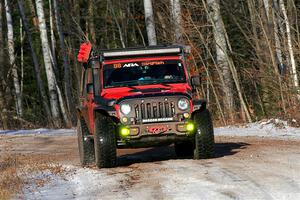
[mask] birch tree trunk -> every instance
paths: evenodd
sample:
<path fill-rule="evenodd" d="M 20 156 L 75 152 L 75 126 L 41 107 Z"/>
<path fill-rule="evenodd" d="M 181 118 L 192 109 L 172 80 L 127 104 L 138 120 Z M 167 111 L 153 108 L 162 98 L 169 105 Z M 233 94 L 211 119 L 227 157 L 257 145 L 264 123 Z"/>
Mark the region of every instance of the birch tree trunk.
<path fill-rule="evenodd" d="M 294 86 L 296 90 L 297 88 L 298 98 L 300 98 L 300 94 L 299 83 L 296 66 L 296 62 L 294 57 L 294 53 L 292 41 L 291 34 L 289 19 L 288 18 L 287 13 L 284 2 L 283 0 L 279 0 L 279 5 L 281 10 L 284 17 L 284 22 L 286 26 L 286 34 L 288 46 L 289 55 L 290 59 L 292 76 L 293 82 L 293 84 Z"/>
<path fill-rule="evenodd" d="M 270 7 L 269 0 L 263 0 L 263 2 L 266 14 L 268 21 L 270 21 Z"/>
<path fill-rule="evenodd" d="M 227 115 L 230 119 L 232 122 L 234 119 L 234 114 L 233 87 L 233 83 L 230 68 L 230 64 L 228 59 L 227 58 L 228 54 L 228 50 L 226 40 L 225 26 L 224 26 L 220 10 L 220 7 L 219 0 L 207 0 L 207 3 L 209 14 L 213 24 L 213 33 L 216 45 L 216 57 L 217 65 L 221 68 L 224 81 L 223 89 L 224 99 L 224 105 L 227 111 Z"/>
<path fill-rule="evenodd" d="M 147 32 L 148 40 L 149 45 L 157 45 L 157 40 L 156 36 L 155 23 L 153 14 L 152 1 L 150 0 L 144 0 L 144 4 L 145 20 L 146 28 Z"/>
<path fill-rule="evenodd" d="M 174 24 L 175 28 L 175 38 L 177 43 L 181 43 L 182 41 L 182 28 L 181 23 L 182 25 L 181 8 L 180 1 L 178 0 L 170 0 L 171 7 L 171 11 Z"/>
<path fill-rule="evenodd" d="M 25 32 L 26 32 L 27 37 L 26 37 L 30 48 L 31 54 L 33 61 L 33 65 L 37 81 L 37 83 L 39 91 L 43 105 L 48 121 L 49 122 L 51 122 L 51 112 L 49 107 L 46 93 L 44 84 L 42 80 L 40 71 L 40 67 L 37 55 L 34 49 L 32 35 L 30 30 L 29 25 L 27 18 L 25 14 L 23 2 L 22 0 L 17 0 L 20 14 L 23 22 Z"/>
<path fill-rule="evenodd" d="M 276 6 L 277 6 L 275 2 L 274 5 L 272 8 L 272 18 L 274 29 L 275 44 L 276 50 L 275 49 L 276 53 L 277 59 L 279 63 L 280 67 L 283 67 L 283 63 L 282 50 L 281 42 L 279 37 L 280 35 L 280 30 L 278 25 L 278 21 L 277 18 L 278 18 L 276 14 Z"/>
<path fill-rule="evenodd" d="M 56 24 L 56 28 L 58 32 L 60 44 L 60 46 L 63 58 L 64 74 L 64 91 L 67 103 L 67 107 L 69 112 L 70 112 L 75 108 L 72 96 L 71 85 L 70 67 L 69 63 L 69 59 L 67 54 L 67 50 L 65 44 L 65 40 L 62 25 L 61 17 L 57 3 L 57 0 L 53 0 L 54 5 L 54 9 Z M 73 115 L 71 115 L 72 119 L 73 119 Z M 74 122 L 75 124 L 75 119 L 73 120 Z"/>
<path fill-rule="evenodd" d="M 41 40 L 44 63 L 46 73 L 48 84 L 50 103 L 51 107 L 51 111 L 55 126 L 59 126 L 60 124 L 59 122 L 60 120 L 59 103 L 57 95 L 56 82 L 55 74 L 53 68 L 52 68 L 49 43 L 48 41 L 46 25 L 44 12 L 43 5 L 43 1 L 41 0 L 35 0 L 36 4 L 37 13 L 39 22 L 40 36 Z"/>
<path fill-rule="evenodd" d="M 53 62 L 53 66 L 56 73 L 58 72 L 57 66 L 56 51 L 56 43 L 54 31 L 53 13 L 52 4 L 52 0 L 49 0 L 49 16 L 50 30 L 51 46 L 51 52 L 53 61 L 51 62 Z"/>
<path fill-rule="evenodd" d="M 22 98 L 21 89 L 19 81 L 19 75 L 18 77 L 17 67 L 15 63 L 15 59 L 14 44 L 14 40 L 13 29 L 12 18 L 9 6 L 7 0 L 5 0 L 6 21 L 7 21 L 7 35 L 8 49 L 10 65 L 11 65 L 12 69 L 13 82 L 15 91 L 16 105 L 17 116 L 22 116 L 23 112 L 22 103 Z"/>

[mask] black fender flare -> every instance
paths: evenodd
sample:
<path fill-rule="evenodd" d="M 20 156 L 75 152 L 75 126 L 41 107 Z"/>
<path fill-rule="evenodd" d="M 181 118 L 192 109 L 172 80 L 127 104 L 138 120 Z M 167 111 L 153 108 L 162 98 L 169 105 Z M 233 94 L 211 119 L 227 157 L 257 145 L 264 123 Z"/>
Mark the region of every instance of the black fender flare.
<path fill-rule="evenodd" d="M 97 113 L 100 114 L 105 115 L 103 116 L 111 117 L 114 122 L 118 122 L 120 120 L 117 117 L 117 113 L 114 107 L 110 106 L 98 105 L 100 106 L 95 107 L 94 110 L 94 115 L 95 117 Z"/>
<path fill-rule="evenodd" d="M 199 112 L 203 112 L 207 107 L 207 101 L 205 100 L 194 100 L 192 101 L 193 105 L 192 118 L 194 114 L 194 113 Z"/>

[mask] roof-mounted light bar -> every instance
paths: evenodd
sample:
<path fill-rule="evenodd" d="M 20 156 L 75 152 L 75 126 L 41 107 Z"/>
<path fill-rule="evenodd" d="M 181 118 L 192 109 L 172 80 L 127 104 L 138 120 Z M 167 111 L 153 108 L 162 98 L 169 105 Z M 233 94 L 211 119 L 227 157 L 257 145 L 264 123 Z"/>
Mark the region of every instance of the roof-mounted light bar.
<path fill-rule="evenodd" d="M 181 48 L 177 47 L 175 48 L 169 48 L 155 49 L 151 49 L 135 50 L 117 51 L 107 52 L 103 52 L 103 56 L 104 58 L 113 57 L 132 56 L 145 55 L 162 54 L 180 53 L 181 52 Z"/>

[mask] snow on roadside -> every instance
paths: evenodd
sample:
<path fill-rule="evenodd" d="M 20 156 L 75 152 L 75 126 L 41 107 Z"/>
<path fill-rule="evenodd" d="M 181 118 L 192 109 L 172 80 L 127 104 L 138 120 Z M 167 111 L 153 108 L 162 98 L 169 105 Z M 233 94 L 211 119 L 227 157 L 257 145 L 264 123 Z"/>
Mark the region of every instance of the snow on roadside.
<path fill-rule="evenodd" d="M 66 169 L 68 175 L 66 179 L 59 176 L 53 174 L 49 183 L 41 187 L 37 188 L 28 187 L 23 189 L 23 195 L 24 199 L 32 200 L 39 199 L 49 200 L 66 199 L 81 199 L 79 200 L 101 199 L 104 195 L 106 199 L 126 199 L 128 196 L 124 190 L 125 189 L 120 188 L 120 182 L 126 179 L 126 172 L 130 172 L 130 170 L 126 170 L 122 173 L 111 173 L 112 170 L 108 169 L 103 169 L 101 170 L 89 168 L 79 168 L 75 166 L 69 165 L 62 166 Z"/>
<path fill-rule="evenodd" d="M 53 129 L 39 128 L 41 129 L 23 130 L 0 130 L 0 135 L 25 135 L 32 136 L 37 135 L 54 136 L 56 135 L 67 136 L 75 135 L 76 133 L 76 129 Z"/>
<path fill-rule="evenodd" d="M 272 119 L 251 123 L 240 126 L 231 126 L 215 128 L 215 135 L 218 136 L 239 136 L 237 137 L 247 136 L 270 137 L 280 139 L 300 139 L 300 128 L 295 128 L 288 126 L 288 122 L 277 119 Z M 0 135 L 24 135 L 33 136 L 37 135 L 54 136 L 69 136 L 76 135 L 76 128 L 70 129 L 53 129 L 39 128 L 41 129 L 25 130 L 0 130 Z"/>
<path fill-rule="evenodd" d="M 91 200 L 121 200 L 126 199 L 130 200 L 149 199 L 191 200 L 196 199 L 265 199 L 299 199 L 300 195 L 299 190 L 299 173 L 293 174 L 296 169 L 288 169 L 279 165 L 272 166 L 277 171 L 276 175 L 268 173 L 268 168 L 265 162 L 250 162 L 249 166 L 251 170 L 244 170 L 245 163 L 238 161 L 233 168 L 225 162 L 214 160 L 194 160 L 181 159 L 177 160 L 168 160 L 159 162 L 134 164 L 127 167 L 119 167 L 111 169 L 101 169 L 81 168 L 74 166 L 65 166 L 74 172 L 64 180 L 56 176 L 50 184 L 44 186 L 33 192 L 27 189 L 23 190 L 24 198 L 30 200 L 39 199 L 47 200 L 66 199 Z"/>
<path fill-rule="evenodd" d="M 230 137 L 239 136 L 251 136 L 266 137 L 270 137 L 280 139 L 300 139 L 300 128 L 296 128 L 288 126 L 288 122 L 277 119 L 269 119 L 271 120 L 258 121 L 260 122 L 249 123 L 245 125 L 239 126 L 231 126 L 215 128 L 215 135 L 218 136 L 232 136 Z"/>

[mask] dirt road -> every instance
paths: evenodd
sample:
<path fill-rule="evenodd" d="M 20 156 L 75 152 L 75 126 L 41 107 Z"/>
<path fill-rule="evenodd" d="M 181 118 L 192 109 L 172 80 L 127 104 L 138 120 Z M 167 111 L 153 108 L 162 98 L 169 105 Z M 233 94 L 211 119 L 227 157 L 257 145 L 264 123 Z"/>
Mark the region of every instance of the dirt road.
<path fill-rule="evenodd" d="M 52 181 L 36 191 L 24 189 L 24 199 L 300 199 L 300 140 L 287 140 L 256 137 L 216 137 L 216 158 L 207 160 L 177 159 L 171 146 L 166 147 L 118 151 L 118 156 L 119 167 L 112 169 L 80 168 L 77 153 L 77 141 L 75 136 L 0 136 L 0 155 L 4 153 L 4 149 L 9 149 L 14 152 L 31 155 L 35 154 L 50 158 L 55 162 L 61 163 L 70 173 L 65 180 L 54 176 Z"/>

